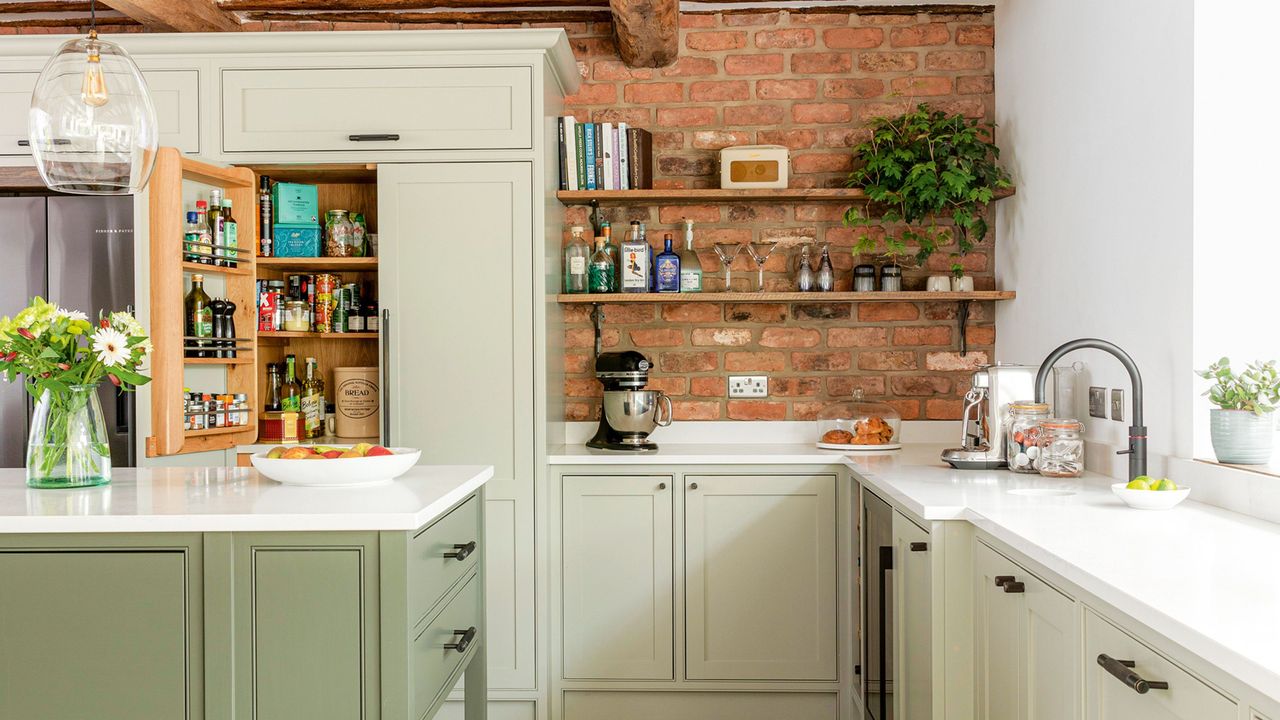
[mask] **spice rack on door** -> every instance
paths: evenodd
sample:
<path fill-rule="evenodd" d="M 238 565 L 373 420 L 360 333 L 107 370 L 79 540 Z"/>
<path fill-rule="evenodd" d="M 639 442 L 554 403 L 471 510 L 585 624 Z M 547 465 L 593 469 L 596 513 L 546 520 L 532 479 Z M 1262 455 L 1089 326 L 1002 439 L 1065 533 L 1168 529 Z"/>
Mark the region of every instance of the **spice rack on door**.
<path fill-rule="evenodd" d="M 153 457 L 226 449 L 253 442 L 257 435 L 256 426 L 187 431 L 183 427 L 183 395 L 188 367 L 221 366 L 224 371 L 224 392 L 257 397 L 256 350 L 255 252 L 257 245 L 257 203 L 254 173 L 244 168 L 220 167 L 188 158 L 174 148 L 160 148 L 147 192 L 150 251 L 150 327 L 154 351 L 151 362 L 151 434 L 146 441 L 146 456 Z M 184 187 L 198 186 L 202 195 L 216 187 L 231 201 L 238 221 L 238 247 L 235 268 L 185 262 L 183 241 L 185 226 Z M 196 274 L 220 278 L 226 289 L 221 293 L 238 307 L 233 315 L 237 333 L 234 343 L 236 357 L 185 358 L 185 296 L 189 289 L 189 276 Z"/>

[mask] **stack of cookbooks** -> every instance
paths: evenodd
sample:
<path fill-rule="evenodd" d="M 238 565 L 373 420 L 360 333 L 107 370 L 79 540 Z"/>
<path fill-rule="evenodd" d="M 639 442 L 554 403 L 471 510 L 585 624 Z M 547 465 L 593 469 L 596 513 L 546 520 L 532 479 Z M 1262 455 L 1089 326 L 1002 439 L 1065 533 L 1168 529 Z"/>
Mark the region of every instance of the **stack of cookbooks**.
<path fill-rule="evenodd" d="M 650 131 L 630 127 L 625 123 L 579 123 L 573 116 L 559 117 L 560 190 L 623 190 L 652 188 L 653 172 L 652 137 Z"/>

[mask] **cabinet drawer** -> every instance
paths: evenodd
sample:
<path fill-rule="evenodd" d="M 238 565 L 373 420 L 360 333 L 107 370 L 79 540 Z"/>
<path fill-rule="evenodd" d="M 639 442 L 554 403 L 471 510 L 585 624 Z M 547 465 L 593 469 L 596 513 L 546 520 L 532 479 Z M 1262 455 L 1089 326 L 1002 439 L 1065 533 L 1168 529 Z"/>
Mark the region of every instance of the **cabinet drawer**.
<path fill-rule="evenodd" d="M 1150 647 L 1088 609 L 1085 614 L 1085 692 L 1088 720 L 1176 719 L 1181 720 L 1231 720 L 1237 717 L 1237 704 L 1172 662 Z M 1142 695 L 1100 666 L 1098 659 L 1104 654 L 1116 660 L 1133 661 L 1133 671 L 1146 680 L 1168 682 L 1168 689 L 1151 689 Z"/>
<path fill-rule="evenodd" d="M 452 149 L 523 149 L 532 147 L 532 69 L 527 67 L 461 67 L 441 68 L 223 69 L 221 78 L 223 105 L 222 142 L 224 152 L 445 150 Z"/>
<path fill-rule="evenodd" d="M 155 108 L 159 134 L 160 146 L 175 147 L 185 153 L 197 155 L 200 151 L 200 73 L 196 70 L 149 70 L 143 72 Z"/>
<path fill-rule="evenodd" d="M 696 720 L 834 720 L 838 717 L 837 697 L 834 693 L 798 692 L 714 692 L 608 691 L 569 691 L 564 693 L 564 720 Z"/>
<path fill-rule="evenodd" d="M 0 155 L 30 155 L 30 149 L 25 145 L 29 138 L 28 129 L 28 116 L 33 92 L 39 73 L 33 72 L 18 73 L 6 72 L 0 74 Z"/>
<path fill-rule="evenodd" d="M 464 648 L 455 647 L 466 637 L 465 633 L 480 626 L 481 602 L 478 575 L 472 574 L 439 614 L 428 623 L 414 639 L 411 652 L 412 664 L 411 670 L 414 717 L 423 717 L 437 700 L 452 689 L 451 679 L 472 647 L 481 640 L 477 631 Z"/>
<path fill-rule="evenodd" d="M 414 622 L 430 611 L 458 580 L 474 567 L 482 549 L 483 538 L 479 537 L 480 503 L 476 497 L 472 497 L 448 514 L 417 534 L 410 542 L 408 561 L 409 622 Z M 465 554 L 462 559 L 445 555 Z"/>

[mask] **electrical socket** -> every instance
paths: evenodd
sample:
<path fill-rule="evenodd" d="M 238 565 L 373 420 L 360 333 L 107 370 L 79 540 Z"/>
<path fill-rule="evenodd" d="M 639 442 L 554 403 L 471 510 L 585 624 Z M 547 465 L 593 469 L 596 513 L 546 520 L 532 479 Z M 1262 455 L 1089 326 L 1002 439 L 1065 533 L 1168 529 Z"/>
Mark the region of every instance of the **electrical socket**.
<path fill-rule="evenodd" d="M 768 396 L 768 376 L 730 376 L 728 382 L 729 398 L 762 398 Z"/>
<path fill-rule="evenodd" d="M 1124 421 L 1124 389 L 1111 389 L 1111 419 L 1118 421 Z"/>
<path fill-rule="evenodd" d="M 1101 387 L 1091 386 L 1089 389 L 1089 413 L 1091 417 L 1097 418 L 1106 419 L 1107 415 L 1106 408 L 1106 388 Z"/>

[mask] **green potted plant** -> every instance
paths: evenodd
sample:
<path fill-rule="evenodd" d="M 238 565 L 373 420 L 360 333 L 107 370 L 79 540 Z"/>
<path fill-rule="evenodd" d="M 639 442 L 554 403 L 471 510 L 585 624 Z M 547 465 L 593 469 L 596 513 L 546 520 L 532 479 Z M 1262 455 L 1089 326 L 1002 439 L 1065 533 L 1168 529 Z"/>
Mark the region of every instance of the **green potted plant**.
<path fill-rule="evenodd" d="M 1280 405 L 1280 378 L 1275 361 L 1250 363 L 1244 371 L 1238 374 L 1233 371 L 1229 359 L 1225 357 L 1196 374 L 1214 383 L 1204 394 L 1216 408 L 1211 409 L 1210 428 L 1213 448 L 1219 463 L 1255 465 L 1268 463 L 1272 456 L 1275 431 L 1275 411 Z"/>
<path fill-rule="evenodd" d="M 866 228 L 873 224 L 885 224 L 885 256 L 896 265 L 915 246 L 914 261 L 921 266 L 940 248 L 953 244 L 952 275 L 963 278 L 962 258 L 986 237 L 989 228 L 983 212 L 998 190 L 1011 187 L 1009 174 L 997 164 L 999 149 L 991 140 L 991 128 L 975 120 L 957 114 L 949 115 L 924 103 L 897 118 L 875 118 L 871 125 L 871 138 L 853 148 L 857 167 L 848 177 L 847 186 L 863 188 L 869 202 L 862 208 L 851 206 L 844 215 L 845 226 Z M 864 231 L 854 247 L 856 254 L 875 251 L 877 241 Z M 872 208 L 879 210 L 878 217 L 873 216 Z"/>

